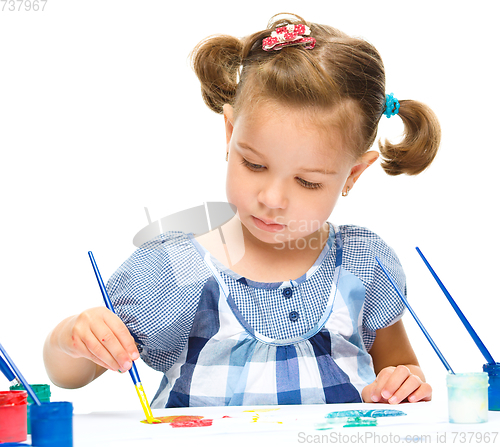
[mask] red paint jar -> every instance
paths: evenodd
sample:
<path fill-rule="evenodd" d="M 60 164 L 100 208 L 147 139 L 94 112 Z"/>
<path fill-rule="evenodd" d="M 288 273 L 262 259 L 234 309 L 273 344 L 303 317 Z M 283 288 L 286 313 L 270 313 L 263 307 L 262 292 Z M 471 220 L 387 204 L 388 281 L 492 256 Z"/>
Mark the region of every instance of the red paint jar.
<path fill-rule="evenodd" d="M 25 441 L 27 438 L 27 391 L 0 391 L 0 443 Z"/>

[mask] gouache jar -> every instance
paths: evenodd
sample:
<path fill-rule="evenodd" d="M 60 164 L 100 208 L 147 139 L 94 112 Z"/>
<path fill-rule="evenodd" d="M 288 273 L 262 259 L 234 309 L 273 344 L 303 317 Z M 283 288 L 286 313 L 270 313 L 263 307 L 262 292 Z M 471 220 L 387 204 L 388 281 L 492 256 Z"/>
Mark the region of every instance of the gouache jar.
<path fill-rule="evenodd" d="M 50 398 L 51 394 L 50 389 L 50 385 L 46 384 L 29 384 L 41 402 L 50 402 Z M 27 433 L 29 434 L 31 433 L 30 414 L 30 407 L 34 402 L 28 394 L 28 399 L 27 422 Z M 23 385 L 10 386 L 10 390 L 23 390 L 25 389 Z"/>
<path fill-rule="evenodd" d="M 0 391 L 0 443 L 15 442 L 25 441 L 27 438 L 27 428 L 26 424 L 27 414 L 27 391 Z"/>
<path fill-rule="evenodd" d="M 488 421 L 488 375 L 484 372 L 478 372 L 474 373 L 466 373 L 448 374 L 447 378 L 449 421 L 451 423 L 482 423 Z"/>
<path fill-rule="evenodd" d="M 483 371 L 487 373 L 489 378 L 488 399 L 488 409 L 491 411 L 500 411 L 500 363 L 496 363 L 483 365 Z"/>
<path fill-rule="evenodd" d="M 45 402 L 40 405 L 32 405 L 30 409 L 31 427 L 31 438 L 33 446 L 42 447 L 46 446 L 55 447 L 73 447 L 73 406 L 71 402 Z"/>

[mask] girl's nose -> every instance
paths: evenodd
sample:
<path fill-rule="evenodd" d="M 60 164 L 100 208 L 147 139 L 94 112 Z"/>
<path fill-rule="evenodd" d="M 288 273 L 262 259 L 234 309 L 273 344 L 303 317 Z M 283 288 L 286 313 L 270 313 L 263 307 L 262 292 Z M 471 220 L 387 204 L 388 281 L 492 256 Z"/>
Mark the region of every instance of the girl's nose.
<path fill-rule="evenodd" d="M 267 181 L 261 183 L 258 197 L 259 201 L 269 208 L 285 208 L 288 204 L 288 197 L 286 189 L 286 185 L 281 181 L 277 179 L 273 180 Z"/>

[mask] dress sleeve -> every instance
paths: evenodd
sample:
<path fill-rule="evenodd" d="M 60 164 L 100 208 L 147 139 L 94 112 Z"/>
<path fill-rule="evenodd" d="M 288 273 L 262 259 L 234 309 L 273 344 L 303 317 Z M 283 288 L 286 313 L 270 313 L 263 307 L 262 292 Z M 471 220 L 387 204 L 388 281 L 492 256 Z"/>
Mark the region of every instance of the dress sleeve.
<path fill-rule="evenodd" d="M 405 273 L 399 260 L 393 249 L 386 244 L 379 236 L 369 230 L 359 227 L 349 227 L 346 234 L 348 248 L 347 255 L 350 259 L 351 268 L 355 270 L 357 275 L 362 281 L 365 287 L 365 298 L 363 310 L 362 332 L 366 350 L 370 349 L 375 338 L 375 331 L 392 325 L 401 318 L 405 310 L 405 306 L 397 294 L 374 257 L 379 258 L 405 297 L 407 293 Z"/>
<path fill-rule="evenodd" d="M 138 345 L 138 349 L 144 362 L 158 371 L 167 372 L 182 351 L 187 341 L 203 286 L 209 276 L 206 266 L 187 236 L 181 232 L 167 232 L 146 243 L 134 252 L 131 257 L 120 266 L 107 282 L 107 289 L 116 313 L 127 326 Z"/>
<path fill-rule="evenodd" d="M 405 297 L 407 296 L 406 279 L 403 269 L 394 251 L 381 240 L 379 244 L 374 244 L 373 257 L 373 277 L 366 292 L 364 326 L 368 329 L 374 331 L 392 325 L 401 318 L 405 310 L 405 306 L 375 259 L 376 255 L 386 268 L 396 284 Z"/>

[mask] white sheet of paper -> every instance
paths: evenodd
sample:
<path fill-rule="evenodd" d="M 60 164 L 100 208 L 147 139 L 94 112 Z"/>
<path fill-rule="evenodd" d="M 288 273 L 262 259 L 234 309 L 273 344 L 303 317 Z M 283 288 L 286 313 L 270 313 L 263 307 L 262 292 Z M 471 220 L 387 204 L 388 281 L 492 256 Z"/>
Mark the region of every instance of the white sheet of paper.
<path fill-rule="evenodd" d="M 150 425 L 141 423 L 145 416 L 140 412 L 98 412 L 87 414 L 76 414 L 74 418 L 74 447 L 121 446 L 167 446 L 170 440 L 181 446 L 212 444 L 241 446 L 252 445 L 295 445 L 359 443 L 372 444 L 376 437 L 385 444 L 409 443 L 446 444 L 460 443 L 460 436 L 481 436 L 485 443 L 484 435 L 488 432 L 492 443 L 495 431 L 500 432 L 500 412 L 489 412 L 489 422 L 482 424 L 449 424 L 446 401 L 433 401 L 413 404 L 390 405 L 382 404 L 293 405 L 262 407 L 207 407 L 154 410 L 154 417 L 174 415 L 199 415 L 213 420 L 212 426 L 205 427 L 173 428 L 169 423 Z M 393 409 L 406 412 L 407 416 L 377 418 L 379 424 L 375 427 L 348 427 L 336 426 L 330 430 L 317 430 L 315 425 L 326 420 L 324 416 L 333 411 L 353 410 L 354 409 Z M 498 435 L 495 444 L 500 443 L 500 435 Z"/>

